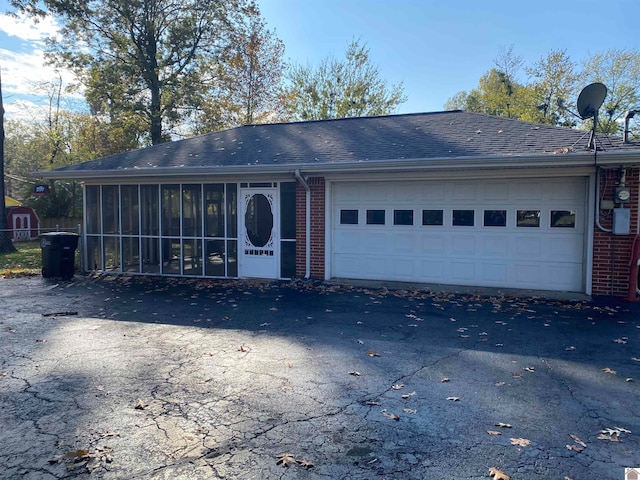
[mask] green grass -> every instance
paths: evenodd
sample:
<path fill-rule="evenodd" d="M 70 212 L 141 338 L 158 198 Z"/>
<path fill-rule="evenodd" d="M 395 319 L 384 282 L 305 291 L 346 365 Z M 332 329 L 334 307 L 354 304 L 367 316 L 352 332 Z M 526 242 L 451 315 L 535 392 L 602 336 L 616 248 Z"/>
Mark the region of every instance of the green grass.
<path fill-rule="evenodd" d="M 42 262 L 40 240 L 28 242 L 18 242 L 14 244 L 17 251 L 12 253 L 4 254 L 0 254 L 0 275 L 6 276 L 17 275 L 26 275 L 41 274 Z"/>

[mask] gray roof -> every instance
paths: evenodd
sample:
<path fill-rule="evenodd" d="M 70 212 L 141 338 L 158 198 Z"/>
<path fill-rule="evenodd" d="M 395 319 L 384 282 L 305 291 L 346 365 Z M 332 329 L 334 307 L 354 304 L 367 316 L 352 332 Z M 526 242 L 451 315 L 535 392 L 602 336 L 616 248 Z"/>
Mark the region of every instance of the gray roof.
<path fill-rule="evenodd" d="M 296 167 L 359 164 L 365 166 L 367 162 L 417 160 L 428 162 L 436 160 L 497 157 L 510 158 L 518 156 L 563 155 L 588 152 L 589 131 L 535 124 L 504 118 L 462 111 L 441 112 L 257 125 L 248 125 L 114 155 L 59 169 L 50 177 L 63 178 L 67 173 L 72 176 L 116 173 L 141 174 L 152 171 L 181 168 L 194 170 L 211 169 L 212 173 L 232 167 Z M 598 151 L 640 151 L 640 142 L 623 144 L 620 138 L 597 134 Z"/>

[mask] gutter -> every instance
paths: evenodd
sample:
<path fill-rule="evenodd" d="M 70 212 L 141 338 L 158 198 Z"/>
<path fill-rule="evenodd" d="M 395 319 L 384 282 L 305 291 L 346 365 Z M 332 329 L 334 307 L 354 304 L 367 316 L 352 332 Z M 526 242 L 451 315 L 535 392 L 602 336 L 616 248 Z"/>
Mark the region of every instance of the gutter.
<path fill-rule="evenodd" d="M 236 176 L 249 174 L 276 175 L 289 175 L 297 170 L 304 169 L 307 174 L 339 173 L 370 172 L 416 171 L 490 169 L 564 167 L 593 166 L 593 155 L 589 153 L 574 153 L 562 155 L 547 154 L 543 155 L 430 158 L 371 160 L 323 163 L 296 163 L 275 165 L 259 164 L 231 166 L 159 167 L 101 170 L 52 170 L 35 172 L 34 176 L 45 179 L 87 180 L 108 178 L 112 180 L 119 178 L 143 178 L 150 179 L 171 177 L 204 176 Z M 640 149 L 631 151 L 598 152 L 598 165 L 640 165 Z"/>
<path fill-rule="evenodd" d="M 311 225 L 311 194 L 309 185 L 302 176 L 300 170 L 296 169 L 294 173 L 296 178 L 305 189 L 306 204 L 305 207 L 305 254 L 305 279 L 309 279 L 310 275 L 311 257 L 310 253 L 311 243 L 310 235 Z"/>

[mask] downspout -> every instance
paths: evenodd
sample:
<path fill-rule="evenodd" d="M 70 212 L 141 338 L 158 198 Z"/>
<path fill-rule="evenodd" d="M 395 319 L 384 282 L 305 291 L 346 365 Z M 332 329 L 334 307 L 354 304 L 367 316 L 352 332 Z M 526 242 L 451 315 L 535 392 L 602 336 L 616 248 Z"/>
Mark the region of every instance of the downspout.
<path fill-rule="evenodd" d="M 306 242 L 305 247 L 305 279 L 310 279 L 311 255 L 310 249 L 311 245 L 310 233 L 311 229 L 311 193 L 310 188 L 306 180 L 302 177 L 299 169 L 295 169 L 295 176 L 305 190 L 306 201 L 305 212 L 305 238 Z"/>

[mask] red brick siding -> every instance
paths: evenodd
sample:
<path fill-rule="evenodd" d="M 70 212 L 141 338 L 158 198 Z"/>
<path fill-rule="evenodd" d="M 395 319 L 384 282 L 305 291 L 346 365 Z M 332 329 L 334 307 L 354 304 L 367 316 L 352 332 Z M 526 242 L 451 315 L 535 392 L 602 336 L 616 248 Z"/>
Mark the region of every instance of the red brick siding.
<path fill-rule="evenodd" d="M 311 192 L 311 260 L 310 277 L 317 279 L 324 279 L 325 275 L 325 181 L 323 177 L 312 177 L 307 179 Z M 306 260 L 306 193 L 304 187 L 298 183 L 296 191 L 296 276 L 301 277 L 305 276 Z"/>
<path fill-rule="evenodd" d="M 638 209 L 640 182 L 640 168 L 627 169 L 626 176 L 626 186 L 631 190 L 631 197 L 625 208 L 631 208 L 631 233 L 627 235 L 614 235 L 611 233 L 603 232 L 594 224 L 592 294 L 596 295 L 611 295 L 621 297 L 626 297 L 629 285 L 629 264 L 632 245 L 635 235 L 638 231 Z M 613 199 L 615 189 L 619 182 L 620 170 L 601 170 L 599 190 L 600 198 L 606 200 Z M 600 224 L 607 229 L 612 227 L 612 213 L 608 215 L 600 215 Z"/>

